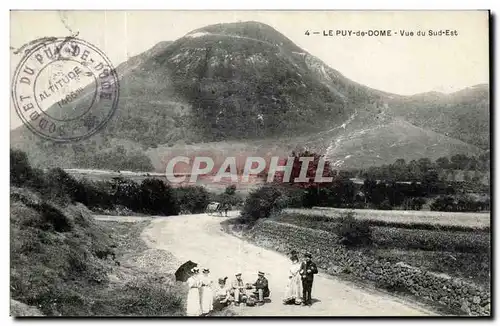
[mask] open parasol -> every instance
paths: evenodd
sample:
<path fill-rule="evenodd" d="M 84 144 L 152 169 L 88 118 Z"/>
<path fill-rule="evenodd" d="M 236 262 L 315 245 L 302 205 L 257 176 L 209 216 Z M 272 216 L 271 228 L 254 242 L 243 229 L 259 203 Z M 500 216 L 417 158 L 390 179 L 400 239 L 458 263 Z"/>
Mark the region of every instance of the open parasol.
<path fill-rule="evenodd" d="M 175 273 L 176 282 L 177 281 L 185 282 L 189 278 L 191 269 L 197 266 L 198 264 L 193 262 L 190 260 L 180 266 Z"/>

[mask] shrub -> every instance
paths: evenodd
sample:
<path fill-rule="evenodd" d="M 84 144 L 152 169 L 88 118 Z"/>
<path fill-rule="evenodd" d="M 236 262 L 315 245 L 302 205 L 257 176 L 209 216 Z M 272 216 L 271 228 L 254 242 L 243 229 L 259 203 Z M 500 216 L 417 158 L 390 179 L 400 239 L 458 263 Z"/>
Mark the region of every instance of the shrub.
<path fill-rule="evenodd" d="M 75 197 L 75 201 L 79 202 L 90 208 L 97 208 L 106 209 L 112 208 L 114 199 L 111 194 L 111 184 L 102 181 L 94 182 L 90 181 L 86 179 L 80 179 L 79 183 Z"/>
<path fill-rule="evenodd" d="M 282 192 L 277 186 L 271 185 L 266 185 L 251 192 L 245 202 L 241 215 L 243 219 L 249 222 L 255 221 L 261 218 L 268 218 L 274 213 L 281 211 L 286 205 L 285 197 Z"/>
<path fill-rule="evenodd" d="M 365 203 L 361 201 L 356 201 L 355 203 L 354 201 L 352 208 L 355 209 L 366 209 L 368 205 Z"/>
<path fill-rule="evenodd" d="M 227 186 L 225 190 L 225 194 L 230 195 L 230 196 L 235 195 L 236 191 L 236 185 L 230 185 L 228 186 Z"/>
<path fill-rule="evenodd" d="M 177 215 L 180 209 L 171 186 L 166 184 L 162 180 L 154 179 L 144 179 L 140 186 L 140 202 L 141 212 L 152 214 L 173 215 Z"/>
<path fill-rule="evenodd" d="M 381 288 L 387 291 L 403 293 L 408 292 L 407 288 L 408 288 L 404 279 L 399 277 L 396 277 L 392 278 L 381 278 L 378 283 L 377 285 Z"/>
<path fill-rule="evenodd" d="M 470 197 L 466 196 L 462 196 L 458 198 L 456 206 L 456 211 L 463 212 L 476 212 L 481 210 L 482 202 L 480 201 L 475 200 Z"/>
<path fill-rule="evenodd" d="M 436 211 L 459 212 L 476 212 L 481 210 L 485 206 L 483 202 L 475 200 L 468 196 L 455 197 L 451 196 L 439 196 L 430 206 L 431 210 Z"/>
<path fill-rule="evenodd" d="M 372 234 L 370 226 L 368 221 L 364 220 L 359 220 L 355 218 L 355 213 L 351 211 L 347 212 L 341 214 L 338 220 L 338 224 L 336 233 L 340 238 L 340 243 L 346 246 L 351 246 L 351 247 L 363 245 L 368 245 L 372 243 Z"/>
<path fill-rule="evenodd" d="M 30 165 L 27 155 L 22 151 L 14 149 L 10 149 L 10 180 L 12 185 L 20 186 L 24 184 L 32 178 L 33 171 Z"/>
<path fill-rule="evenodd" d="M 244 201 L 241 194 L 237 194 L 236 191 L 236 186 L 234 185 L 229 185 L 231 186 L 227 186 L 224 192 L 220 194 L 213 196 L 213 200 L 218 202 L 221 203 L 222 207 L 224 208 L 231 209 L 236 206 L 241 206 Z"/>
<path fill-rule="evenodd" d="M 308 189 L 304 191 L 302 198 L 302 202 L 304 207 L 306 208 L 310 208 L 314 206 L 318 206 L 320 201 L 320 197 L 318 194 L 318 190 L 316 189 Z M 324 193 L 324 189 L 320 189 L 319 191 L 321 195 L 322 194 Z"/>
<path fill-rule="evenodd" d="M 46 172 L 31 167 L 25 152 L 11 149 L 11 181 L 14 186 L 24 186 L 37 191 L 44 200 L 53 202 L 65 207 L 72 202 L 79 202 L 93 209 L 112 209 L 118 207 L 125 207 L 136 212 L 142 212 L 151 214 L 176 215 L 179 211 L 178 198 L 185 211 L 193 213 L 203 212 L 209 201 L 209 193 L 202 187 L 187 187 L 178 191 L 176 196 L 172 187 L 157 179 L 146 179 L 140 185 L 133 181 L 123 178 L 116 178 L 111 181 L 102 181 L 92 182 L 85 179 L 78 180 L 60 168 L 53 168 Z M 231 192 L 231 188 L 227 191 Z"/>
<path fill-rule="evenodd" d="M 79 188 L 79 183 L 76 179 L 60 168 L 51 168 L 45 175 L 45 184 L 46 188 L 44 189 L 42 194 L 47 198 L 61 202 L 75 201 L 76 200 Z"/>
<path fill-rule="evenodd" d="M 439 196 L 430 206 L 431 210 L 434 211 L 453 211 L 454 201 L 452 196 Z"/>
<path fill-rule="evenodd" d="M 303 189 L 295 187 L 288 187 L 284 189 L 283 190 L 287 197 L 287 207 L 292 208 L 299 208 L 304 207 L 305 196 L 306 196 L 307 191 Z"/>
<path fill-rule="evenodd" d="M 199 213 L 203 213 L 209 203 L 209 194 L 207 190 L 202 186 L 185 186 L 174 189 L 175 195 L 176 196 L 180 211 L 193 214 Z"/>
<path fill-rule="evenodd" d="M 377 206 L 378 209 L 383 210 L 392 210 L 392 206 L 389 200 L 385 200 L 383 201 L 379 204 Z"/>
<path fill-rule="evenodd" d="M 421 210 L 421 209 L 425 203 L 425 199 L 421 197 L 412 197 L 407 199 L 406 198 L 403 204 L 403 208 L 406 210 Z"/>
<path fill-rule="evenodd" d="M 42 190 L 46 191 L 47 186 L 45 182 L 44 172 L 40 169 L 34 168 L 30 165 L 27 155 L 22 151 L 14 149 L 10 149 L 10 180 L 12 186 L 24 186 L 32 188 L 42 192 Z"/>
<path fill-rule="evenodd" d="M 72 228 L 71 223 L 67 216 L 63 213 L 56 207 L 48 203 L 44 202 L 39 205 L 35 208 L 41 213 L 43 219 L 46 224 L 41 228 L 47 230 L 49 226 L 50 228 L 57 232 L 69 232 Z"/>
<path fill-rule="evenodd" d="M 137 211 L 141 209 L 141 188 L 136 182 L 121 177 L 119 178 L 115 178 L 111 184 L 111 188 L 113 192 L 112 196 L 113 200 L 113 204 L 117 205 L 121 205 L 126 207 L 134 211 Z"/>
<path fill-rule="evenodd" d="M 67 232 L 72 229 L 71 221 L 67 217 L 59 208 L 49 202 L 41 201 L 34 201 L 24 195 L 18 193 L 11 197 L 11 201 L 17 202 L 18 201 L 24 204 L 25 208 L 17 208 L 20 216 L 17 223 L 23 227 L 29 227 L 39 229 L 45 231 Z"/>

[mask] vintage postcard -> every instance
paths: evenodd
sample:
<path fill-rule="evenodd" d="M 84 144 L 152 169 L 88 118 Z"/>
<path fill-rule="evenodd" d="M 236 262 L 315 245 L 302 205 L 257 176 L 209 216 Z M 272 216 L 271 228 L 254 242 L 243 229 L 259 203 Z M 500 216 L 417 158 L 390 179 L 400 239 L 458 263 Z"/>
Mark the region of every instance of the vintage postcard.
<path fill-rule="evenodd" d="M 11 106 L 10 155 L 10 307 L 11 316 L 181 316 L 201 318 L 263 316 L 476 316 L 491 316 L 490 135 L 490 11 L 156 11 L 10 11 Z"/>

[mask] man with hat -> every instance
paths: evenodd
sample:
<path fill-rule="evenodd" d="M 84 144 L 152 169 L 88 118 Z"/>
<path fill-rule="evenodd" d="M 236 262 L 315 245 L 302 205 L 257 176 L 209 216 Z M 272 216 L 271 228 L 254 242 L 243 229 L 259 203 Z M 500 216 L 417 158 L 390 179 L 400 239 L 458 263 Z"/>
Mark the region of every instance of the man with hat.
<path fill-rule="evenodd" d="M 312 298 L 311 294 L 314 277 L 314 274 L 318 274 L 318 270 L 316 264 L 311 260 L 313 256 L 309 253 L 305 253 L 305 260 L 301 266 L 300 273 L 302 278 L 303 292 L 303 305 L 312 305 Z"/>
<path fill-rule="evenodd" d="M 263 305 L 264 301 L 264 298 L 269 297 L 270 293 L 269 287 L 268 285 L 268 281 L 265 277 L 265 273 L 260 271 L 258 273 L 258 278 L 254 284 L 252 285 L 254 286 L 256 291 L 254 293 L 258 298 L 258 305 Z"/>
<path fill-rule="evenodd" d="M 232 283 L 232 287 L 231 292 L 234 298 L 234 304 L 238 306 L 241 301 L 245 301 L 246 299 L 246 294 L 245 292 L 246 288 L 244 283 L 241 277 L 242 274 L 243 273 L 239 272 L 235 274 L 236 278 Z"/>

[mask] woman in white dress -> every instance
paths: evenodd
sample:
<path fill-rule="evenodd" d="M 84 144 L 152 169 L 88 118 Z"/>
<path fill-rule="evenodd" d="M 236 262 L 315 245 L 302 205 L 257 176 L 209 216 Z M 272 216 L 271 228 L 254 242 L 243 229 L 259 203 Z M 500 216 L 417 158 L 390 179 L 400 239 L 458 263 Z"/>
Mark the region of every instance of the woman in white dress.
<path fill-rule="evenodd" d="M 283 302 L 285 304 L 290 304 L 294 303 L 300 305 L 302 301 L 302 283 L 301 276 L 299 272 L 301 268 L 301 265 L 297 256 L 293 254 L 291 258 L 292 264 L 289 269 L 289 279 L 285 291 Z"/>
<path fill-rule="evenodd" d="M 210 277 L 210 273 L 209 269 L 203 269 L 203 274 L 201 278 L 201 285 L 202 283 L 201 292 L 201 306 L 202 312 L 203 314 L 207 314 L 211 311 L 213 310 L 213 289 L 212 291 L 213 282 Z"/>
<path fill-rule="evenodd" d="M 199 277 L 199 269 L 196 267 L 191 270 L 191 276 L 188 278 L 187 283 L 189 287 L 187 298 L 187 305 L 186 312 L 187 316 L 200 316 L 202 312 L 201 310 L 200 297 L 200 290 L 202 283 Z"/>

